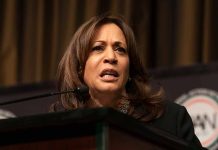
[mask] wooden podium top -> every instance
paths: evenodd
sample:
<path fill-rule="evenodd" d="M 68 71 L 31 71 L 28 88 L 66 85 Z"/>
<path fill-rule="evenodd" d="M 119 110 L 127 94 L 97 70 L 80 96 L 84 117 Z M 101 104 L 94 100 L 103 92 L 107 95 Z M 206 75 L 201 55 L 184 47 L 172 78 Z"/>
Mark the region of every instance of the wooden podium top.
<path fill-rule="evenodd" d="M 40 147 L 41 150 L 45 147 L 49 149 L 64 149 L 64 147 L 68 147 L 72 149 L 73 143 L 76 143 L 76 146 L 80 145 L 84 149 L 116 149 L 126 147 L 125 149 L 131 149 L 134 147 L 135 150 L 145 147 L 148 149 L 154 147 L 157 149 L 198 149 L 193 145 L 191 145 L 169 134 L 154 128 L 152 126 L 143 124 L 135 119 L 110 108 L 98 108 L 94 109 L 80 109 L 72 111 L 61 112 L 44 114 L 0 120 L 0 149 L 6 150 L 24 148 L 25 146 Z M 48 142 L 54 142 L 48 146 Z"/>

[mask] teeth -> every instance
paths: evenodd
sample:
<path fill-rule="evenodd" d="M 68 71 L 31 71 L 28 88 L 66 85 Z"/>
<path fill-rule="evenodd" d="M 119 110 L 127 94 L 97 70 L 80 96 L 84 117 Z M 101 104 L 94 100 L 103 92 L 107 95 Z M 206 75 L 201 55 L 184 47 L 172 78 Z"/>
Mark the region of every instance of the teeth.
<path fill-rule="evenodd" d="M 115 76 L 111 75 L 103 75 L 102 78 L 107 79 L 112 79 L 117 78 Z"/>
<path fill-rule="evenodd" d="M 104 70 L 100 75 L 101 77 L 105 76 L 109 76 L 118 77 L 118 73 L 116 71 L 112 70 Z"/>
<path fill-rule="evenodd" d="M 115 75 L 111 74 L 104 74 L 103 77 L 106 76 L 114 76 L 115 78 Z"/>
<path fill-rule="evenodd" d="M 116 75 L 114 74 L 105 74 L 101 75 L 102 77 L 107 76 L 111 76 L 116 77 Z"/>

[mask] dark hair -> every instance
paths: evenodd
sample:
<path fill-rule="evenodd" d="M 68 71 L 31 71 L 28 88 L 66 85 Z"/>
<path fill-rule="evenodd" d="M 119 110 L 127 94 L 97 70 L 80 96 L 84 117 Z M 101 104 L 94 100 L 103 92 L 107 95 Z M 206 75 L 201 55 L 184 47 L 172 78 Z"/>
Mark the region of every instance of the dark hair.
<path fill-rule="evenodd" d="M 136 47 L 135 37 L 132 30 L 125 22 L 121 17 L 112 16 L 108 14 L 97 16 L 92 18 L 81 26 L 74 35 L 69 46 L 66 51 L 59 65 L 58 72 L 58 87 L 60 91 L 72 89 L 85 84 L 83 80 L 83 74 L 85 66 L 86 61 L 88 57 L 91 47 L 91 43 L 94 36 L 98 28 L 105 24 L 112 23 L 116 24 L 122 31 L 126 39 L 127 49 L 128 54 L 130 62 L 129 67 L 129 76 L 131 80 L 128 81 L 126 87 L 126 91 L 128 94 L 128 98 L 130 102 L 130 106 L 131 108 L 129 114 L 144 121 L 148 121 L 158 117 L 162 114 L 163 108 L 162 103 L 163 91 L 161 87 L 159 90 L 152 90 L 149 77 L 141 61 L 140 56 Z M 62 105 L 64 109 L 74 109 L 84 107 L 86 102 L 89 98 L 88 92 L 87 95 L 82 97 L 76 94 L 66 94 L 62 95 L 59 102 L 55 104 L 51 107 L 55 112 L 58 103 Z"/>

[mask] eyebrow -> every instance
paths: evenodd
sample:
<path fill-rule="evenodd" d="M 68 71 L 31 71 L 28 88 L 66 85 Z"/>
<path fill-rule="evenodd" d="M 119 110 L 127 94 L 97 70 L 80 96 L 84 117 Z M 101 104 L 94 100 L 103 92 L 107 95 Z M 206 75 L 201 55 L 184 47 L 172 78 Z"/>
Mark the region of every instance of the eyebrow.
<path fill-rule="evenodd" d="M 127 45 L 119 41 L 117 41 L 113 43 L 115 44 L 113 45 Z"/>
<path fill-rule="evenodd" d="M 118 46 L 122 45 L 126 47 L 127 46 L 124 42 L 120 41 L 115 41 L 113 45 Z M 93 44 L 97 42 L 103 43 L 107 43 L 104 41 L 98 40 L 100 41 L 94 41 Z"/>

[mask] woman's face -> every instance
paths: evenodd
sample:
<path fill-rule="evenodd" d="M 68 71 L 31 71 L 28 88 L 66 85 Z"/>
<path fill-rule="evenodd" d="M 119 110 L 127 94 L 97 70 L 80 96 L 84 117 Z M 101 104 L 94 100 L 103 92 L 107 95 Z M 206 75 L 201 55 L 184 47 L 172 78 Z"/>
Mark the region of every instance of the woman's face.
<path fill-rule="evenodd" d="M 121 29 L 117 25 L 110 23 L 101 26 L 97 31 L 94 38 L 92 42 L 90 53 L 86 62 L 84 73 L 84 80 L 87 85 L 91 91 L 103 93 L 120 94 L 125 93 L 125 86 L 129 76 L 129 59 L 127 51 L 127 46 L 125 37 Z"/>

